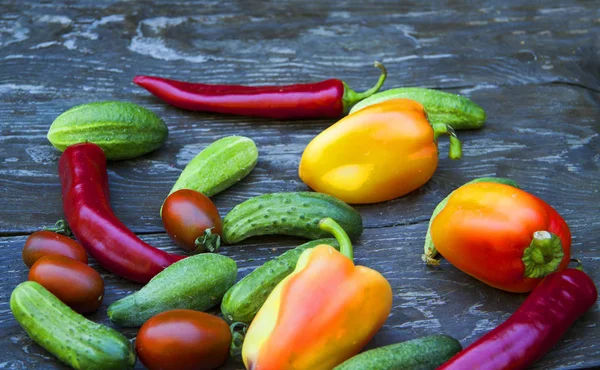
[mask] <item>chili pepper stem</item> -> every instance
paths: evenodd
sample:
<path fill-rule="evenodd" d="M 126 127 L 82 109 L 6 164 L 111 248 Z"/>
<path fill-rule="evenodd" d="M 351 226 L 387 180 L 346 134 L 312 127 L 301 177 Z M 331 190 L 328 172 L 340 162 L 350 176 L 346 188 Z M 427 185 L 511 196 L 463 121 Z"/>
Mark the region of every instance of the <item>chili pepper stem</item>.
<path fill-rule="evenodd" d="M 207 251 L 211 252 L 215 252 L 219 249 L 220 245 L 220 235 L 211 232 L 212 227 L 204 231 L 203 235 L 199 236 L 195 241 L 196 250 L 195 253 L 201 253 Z"/>
<path fill-rule="evenodd" d="M 432 126 L 434 133 L 434 139 L 437 143 L 438 139 L 441 134 L 445 134 L 449 136 L 450 143 L 449 150 L 449 158 L 455 160 L 459 160 L 462 156 L 462 145 L 455 132 L 453 128 L 446 124 L 433 124 Z"/>
<path fill-rule="evenodd" d="M 375 61 L 373 65 L 381 70 L 381 74 L 375 86 L 361 93 L 358 93 L 354 91 L 343 81 L 344 90 L 344 94 L 342 98 L 343 106 L 343 111 L 346 115 L 354 105 L 360 101 L 374 94 L 380 89 L 384 82 L 387 76 L 387 71 L 383 64 L 377 61 Z"/>
<path fill-rule="evenodd" d="M 524 250 L 522 260 L 525 266 L 525 271 L 524 276 L 532 278 L 542 278 L 557 270 L 564 256 L 564 252 L 562 248 L 562 242 L 558 236 L 547 231 L 536 231 L 533 235 L 532 243 Z"/>
<path fill-rule="evenodd" d="M 342 227 L 335 221 L 328 217 L 320 220 L 319 225 L 320 229 L 329 232 L 334 235 L 338 242 L 340 246 L 340 252 L 351 260 L 353 260 L 353 247 L 349 237 Z"/>

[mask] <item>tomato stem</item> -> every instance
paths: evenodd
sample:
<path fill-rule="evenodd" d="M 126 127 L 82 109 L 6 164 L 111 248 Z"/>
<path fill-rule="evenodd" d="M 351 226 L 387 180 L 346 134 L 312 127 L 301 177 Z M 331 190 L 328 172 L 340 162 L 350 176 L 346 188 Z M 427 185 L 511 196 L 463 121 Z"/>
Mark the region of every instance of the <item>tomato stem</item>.
<path fill-rule="evenodd" d="M 247 331 L 248 325 L 242 322 L 235 322 L 229 326 L 230 328 L 232 336 L 232 341 L 230 347 L 230 357 L 237 358 L 241 356 L 242 347 L 245 337 Z M 241 330 L 237 328 L 241 326 Z"/>
<path fill-rule="evenodd" d="M 349 86 L 345 83 L 343 83 L 344 89 L 344 94 L 342 99 L 343 105 L 343 113 L 347 114 L 349 111 L 355 104 L 377 92 L 383 84 L 387 76 L 387 71 L 383 64 L 377 61 L 375 61 L 373 65 L 381 70 L 381 74 L 375 86 L 361 93 L 358 93 L 349 88 Z"/>
<path fill-rule="evenodd" d="M 524 250 L 522 260 L 525 266 L 525 276 L 532 278 L 542 278 L 557 270 L 564 256 L 564 252 L 562 248 L 562 244 L 560 238 L 556 235 L 547 231 L 536 231 L 533 235 L 532 243 Z"/>
<path fill-rule="evenodd" d="M 209 228 L 204 231 L 203 235 L 199 236 L 194 242 L 196 249 L 193 254 L 199 253 L 207 252 L 215 252 L 219 249 L 220 245 L 220 235 L 212 232 L 212 228 Z"/>
<path fill-rule="evenodd" d="M 47 227 L 42 230 L 51 231 L 60 234 L 62 234 L 68 237 L 72 237 L 73 235 L 72 231 L 69 226 L 67 222 L 63 219 L 59 219 L 55 224 L 53 227 Z"/>
<path fill-rule="evenodd" d="M 335 221 L 328 217 L 320 220 L 319 225 L 320 229 L 329 232 L 334 235 L 338 242 L 340 246 L 340 252 L 351 260 L 353 260 L 353 247 L 351 242 L 347 234 L 343 228 Z"/>

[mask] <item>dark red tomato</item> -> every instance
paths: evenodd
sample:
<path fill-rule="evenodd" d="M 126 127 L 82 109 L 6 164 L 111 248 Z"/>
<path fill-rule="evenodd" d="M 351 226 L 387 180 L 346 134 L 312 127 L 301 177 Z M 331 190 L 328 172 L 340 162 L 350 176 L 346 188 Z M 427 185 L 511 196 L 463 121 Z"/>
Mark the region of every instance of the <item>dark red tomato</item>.
<path fill-rule="evenodd" d="M 29 272 L 29 280 L 34 281 L 43 286 L 63 302 L 77 312 L 82 313 L 89 313 L 97 310 L 101 303 L 104 295 L 104 282 L 98 272 L 89 266 L 81 262 L 59 255 L 49 255 L 41 258 L 32 266 Z"/>
<path fill-rule="evenodd" d="M 76 241 L 64 235 L 49 231 L 37 231 L 30 235 L 26 241 L 22 253 L 22 257 L 25 264 L 30 268 L 40 258 L 47 255 L 60 255 L 88 264 L 88 257 L 84 248 Z"/>
<path fill-rule="evenodd" d="M 184 309 L 177 309 L 158 314 L 146 321 L 140 329 L 135 344 L 137 353 L 142 363 L 150 370 L 159 370 L 215 369 L 222 365 L 227 359 L 232 338 L 228 324 L 222 318 L 203 312 Z"/>
<path fill-rule="evenodd" d="M 186 251 L 195 253 L 204 252 L 208 250 L 215 251 L 219 246 L 222 229 L 222 220 L 216 207 L 210 199 L 202 193 L 188 189 L 181 189 L 169 195 L 163 204 L 162 213 L 162 219 L 166 231 L 173 240 Z"/>

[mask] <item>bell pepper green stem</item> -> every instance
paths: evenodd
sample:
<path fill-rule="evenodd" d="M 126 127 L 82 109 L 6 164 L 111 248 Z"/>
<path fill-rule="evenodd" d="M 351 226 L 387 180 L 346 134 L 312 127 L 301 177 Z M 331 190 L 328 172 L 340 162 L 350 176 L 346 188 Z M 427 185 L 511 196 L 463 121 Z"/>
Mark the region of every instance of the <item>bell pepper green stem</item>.
<path fill-rule="evenodd" d="M 340 246 L 340 252 L 351 260 L 353 260 L 353 247 L 350 239 L 347 234 L 344 230 L 337 222 L 330 218 L 324 218 L 320 220 L 319 225 L 320 229 L 329 232 L 334 235 L 338 242 Z"/>
<path fill-rule="evenodd" d="M 354 105 L 360 101 L 374 94 L 380 89 L 384 82 L 387 76 L 387 71 L 383 64 L 375 60 L 374 66 L 381 70 L 381 74 L 375 86 L 361 93 L 356 92 L 351 89 L 346 83 L 343 83 L 344 89 L 344 94 L 342 98 L 343 108 L 343 113 L 347 114 Z"/>
<path fill-rule="evenodd" d="M 524 276 L 532 278 L 542 278 L 557 270 L 564 256 L 564 252 L 562 248 L 562 244 L 560 238 L 556 235 L 547 231 L 536 231 L 533 235 L 532 243 L 524 250 L 522 260 L 525 266 L 525 271 Z"/>
<path fill-rule="evenodd" d="M 455 132 L 453 128 L 446 124 L 433 124 L 432 126 L 434 133 L 434 139 L 437 143 L 438 139 L 441 134 L 448 134 L 450 142 L 449 151 L 449 158 L 455 160 L 462 158 L 462 145 Z"/>

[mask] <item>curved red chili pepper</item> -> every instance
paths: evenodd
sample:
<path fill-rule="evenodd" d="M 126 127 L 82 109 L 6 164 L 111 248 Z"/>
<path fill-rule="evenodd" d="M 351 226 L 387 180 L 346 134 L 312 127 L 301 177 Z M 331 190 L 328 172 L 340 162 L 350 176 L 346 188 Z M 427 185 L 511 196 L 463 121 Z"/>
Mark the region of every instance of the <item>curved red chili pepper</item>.
<path fill-rule="evenodd" d="M 97 260 L 100 265 L 118 275 L 133 281 L 145 283 L 168 266 L 185 257 L 164 252 L 142 241 L 115 216 L 110 207 L 109 200 L 108 178 L 106 170 L 106 158 L 102 149 L 94 143 L 82 143 L 67 147 L 59 161 L 59 176 L 61 180 L 64 212 L 67 221 L 74 235 L 90 254 Z"/>
<path fill-rule="evenodd" d="M 591 278 L 582 271 L 575 269 L 567 269 L 549 275 L 536 287 L 519 308 L 510 318 L 496 328 L 489 332 L 437 369 L 451 370 L 478 369 L 495 370 L 506 369 L 524 369 L 543 356 L 561 337 L 578 317 L 590 309 L 597 299 L 597 290 Z"/>
<path fill-rule="evenodd" d="M 375 66 L 381 69 L 382 73 L 376 85 L 372 88 L 362 93 L 357 93 L 350 89 L 342 80 L 332 79 L 315 83 L 299 84 L 280 86 L 259 86 L 215 85 L 185 82 L 150 76 L 136 76 L 133 81 L 167 103 L 186 110 L 215 112 L 221 113 L 283 119 L 320 118 L 337 118 L 348 112 L 353 105 L 378 91 L 385 80 L 387 73 L 383 65 L 375 61 Z"/>

